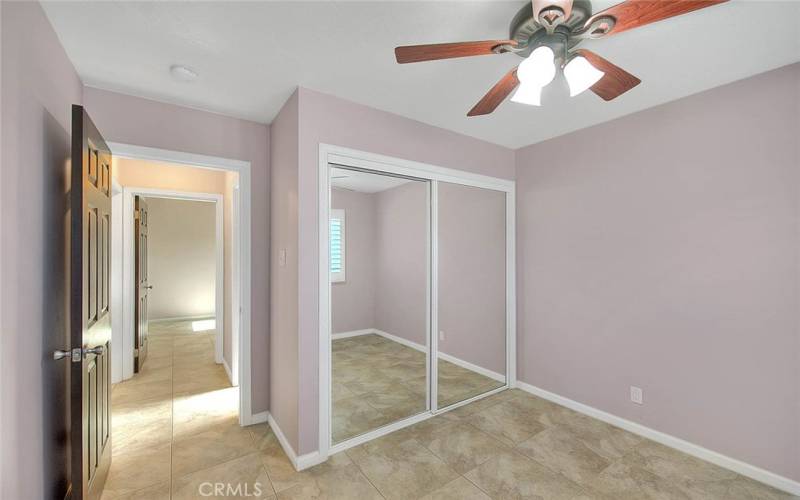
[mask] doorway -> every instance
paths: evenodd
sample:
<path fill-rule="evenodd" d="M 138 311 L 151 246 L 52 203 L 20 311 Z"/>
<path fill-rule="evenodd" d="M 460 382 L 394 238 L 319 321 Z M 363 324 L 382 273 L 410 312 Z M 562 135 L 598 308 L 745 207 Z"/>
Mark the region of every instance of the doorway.
<path fill-rule="evenodd" d="M 320 451 L 324 457 L 514 386 L 515 373 L 514 182 L 506 180 L 321 144 L 319 169 L 320 311 Z"/>
<path fill-rule="evenodd" d="M 127 296 L 133 291 L 134 259 L 134 245 L 125 239 L 123 233 L 132 234 L 126 229 L 133 226 L 133 211 L 135 196 L 209 203 L 215 206 L 216 227 L 224 229 L 216 232 L 216 252 L 215 315 L 214 361 L 222 363 L 233 386 L 238 387 L 236 400 L 238 423 L 243 426 L 262 421 L 261 415 L 253 415 L 251 403 L 251 368 L 250 343 L 251 291 L 250 223 L 251 217 L 250 162 L 118 143 L 108 143 L 115 157 L 136 162 L 168 164 L 176 171 L 192 169 L 202 178 L 203 173 L 224 175 L 226 184 L 226 197 L 220 196 L 220 192 L 210 193 L 198 186 L 190 193 L 174 185 L 167 189 L 153 188 L 146 182 L 138 182 L 139 186 L 121 186 L 116 182 L 113 201 L 120 208 L 115 211 L 117 232 L 113 235 L 118 244 L 112 245 L 116 263 L 121 263 L 118 276 L 124 276 L 112 283 L 112 292 L 123 313 L 115 316 L 114 333 L 118 336 L 117 345 L 126 344 L 126 349 L 117 351 L 121 359 L 115 360 L 120 370 L 117 376 L 122 380 L 133 375 L 134 323 L 135 310 L 131 298 Z M 209 327 L 208 318 L 176 318 L 187 323 L 180 327 L 201 330 Z M 224 324 L 231 329 L 231 335 L 224 339 L 216 339 Z M 228 293 L 223 305 L 223 285 Z M 168 174 L 165 178 L 174 180 L 176 174 Z M 232 257 L 222 262 L 221 255 Z"/>

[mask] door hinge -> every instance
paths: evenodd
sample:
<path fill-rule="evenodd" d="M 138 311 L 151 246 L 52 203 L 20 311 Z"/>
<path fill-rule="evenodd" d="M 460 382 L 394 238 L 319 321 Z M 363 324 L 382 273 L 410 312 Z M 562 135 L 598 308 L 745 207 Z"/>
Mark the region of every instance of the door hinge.
<path fill-rule="evenodd" d="M 139 357 L 139 349 L 137 348 L 135 349 L 134 350 L 134 357 Z"/>
<path fill-rule="evenodd" d="M 139 211 L 135 211 L 134 214 L 134 220 L 139 220 L 140 218 L 140 213 Z"/>

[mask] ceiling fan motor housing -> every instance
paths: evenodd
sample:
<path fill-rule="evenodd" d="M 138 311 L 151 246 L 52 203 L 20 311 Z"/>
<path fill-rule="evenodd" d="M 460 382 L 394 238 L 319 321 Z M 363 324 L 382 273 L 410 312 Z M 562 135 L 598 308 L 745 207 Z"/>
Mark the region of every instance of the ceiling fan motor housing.
<path fill-rule="evenodd" d="M 509 39 L 516 40 L 518 49 L 513 52 L 522 58 L 527 58 L 535 48 L 545 45 L 553 49 L 557 59 L 565 59 L 567 51 L 571 49 L 582 41 L 582 37 L 574 37 L 573 33 L 583 28 L 585 23 L 591 16 L 591 3 L 583 0 L 577 0 L 573 3 L 570 17 L 556 25 L 550 27 L 550 31 L 533 17 L 533 8 L 531 2 L 527 2 L 514 17 L 511 22 Z"/>

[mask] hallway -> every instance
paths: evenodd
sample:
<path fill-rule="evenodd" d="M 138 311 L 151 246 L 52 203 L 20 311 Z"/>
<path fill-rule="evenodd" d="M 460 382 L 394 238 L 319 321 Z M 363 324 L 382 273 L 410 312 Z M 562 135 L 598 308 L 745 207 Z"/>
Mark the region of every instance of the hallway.
<path fill-rule="evenodd" d="M 197 498 L 196 478 L 207 480 L 223 473 L 219 465 L 241 457 L 255 465 L 249 469 L 236 461 L 237 479 L 248 480 L 263 476 L 262 483 L 269 484 L 256 453 L 256 444 L 251 433 L 238 425 L 238 388 L 231 387 L 223 366 L 214 362 L 214 331 L 198 333 L 192 332 L 190 321 L 151 323 L 148 356 L 142 372 L 131 379 L 115 386 L 112 395 L 112 464 L 102 499 L 123 499 L 144 498 L 156 500 L 172 498 Z"/>

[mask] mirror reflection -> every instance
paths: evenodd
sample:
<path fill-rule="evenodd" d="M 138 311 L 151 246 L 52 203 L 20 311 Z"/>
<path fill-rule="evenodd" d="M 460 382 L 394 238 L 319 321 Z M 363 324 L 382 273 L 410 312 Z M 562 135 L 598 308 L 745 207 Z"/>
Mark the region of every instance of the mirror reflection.
<path fill-rule="evenodd" d="M 438 407 L 442 408 L 504 386 L 506 382 L 506 196 L 504 192 L 439 181 L 438 186 L 438 365 Z"/>
<path fill-rule="evenodd" d="M 429 223 L 428 208 L 428 182 L 331 166 L 331 208 L 329 226 L 330 250 L 332 345 L 332 440 L 335 444 L 427 410 L 428 292 L 428 275 L 427 271 Z"/>

